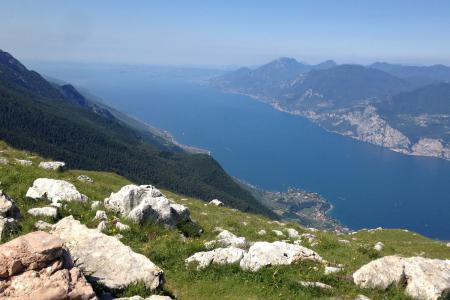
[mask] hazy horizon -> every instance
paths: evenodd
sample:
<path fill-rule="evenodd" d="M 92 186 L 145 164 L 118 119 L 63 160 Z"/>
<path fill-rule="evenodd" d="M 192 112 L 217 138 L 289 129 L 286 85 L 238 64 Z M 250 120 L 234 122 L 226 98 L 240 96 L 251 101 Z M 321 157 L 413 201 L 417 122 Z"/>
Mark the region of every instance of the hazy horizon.
<path fill-rule="evenodd" d="M 369 64 L 376 61 L 414 65 L 450 64 L 450 41 L 442 37 L 450 36 L 450 1 L 380 1 L 374 2 L 350 0 L 336 2 L 324 0 L 304 2 L 286 1 L 271 3 L 228 1 L 224 3 L 145 1 L 126 2 L 112 1 L 77 1 L 73 2 L 49 0 L 35 1 L 10 1 L 0 0 L 0 48 L 25 61 L 50 61 L 61 62 L 201 66 L 260 65 L 281 56 L 293 57 L 300 61 L 312 64 L 331 59 L 341 63 Z"/>

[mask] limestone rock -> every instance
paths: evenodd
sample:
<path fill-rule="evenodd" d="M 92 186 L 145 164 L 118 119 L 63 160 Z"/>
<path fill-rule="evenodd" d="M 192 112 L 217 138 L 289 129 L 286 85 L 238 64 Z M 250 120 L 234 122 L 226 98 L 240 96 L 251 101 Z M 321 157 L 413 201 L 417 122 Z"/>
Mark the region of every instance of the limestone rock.
<path fill-rule="evenodd" d="M 6 194 L 1 190 L 0 191 L 0 215 L 1 217 L 17 219 L 21 217 L 20 212 L 14 201 Z"/>
<path fill-rule="evenodd" d="M 210 201 L 209 204 L 211 205 L 220 206 L 224 206 L 224 203 L 217 199 L 214 199 Z"/>
<path fill-rule="evenodd" d="M 364 288 L 378 288 L 385 289 L 392 284 L 400 284 L 406 286 L 405 293 L 412 298 L 431 300 L 439 299 L 444 293 L 448 293 L 450 288 L 450 260 L 429 259 L 421 257 L 413 257 L 405 258 L 398 256 L 385 256 L 385 257 L 375 260 L 363 266 L 353 274 L 354 283 Z"/>
<path fill-rule="evenodd" d="M 90 177 L 86 175 L 79 175 L 77 178 L 77 180 L 88 183 L 92 183 L 90 184 L 94 183 L 94 180 Z"/>
<path fill-rule="evenodd" d="M 333 288 L 329 285 L 319 282 L 300 281 L 299 281 L 300 284 L 305 287 L 314 287 L 324 289 L 331 289 Z"/>
<path fill-rule="evenodd" d="M 384 247 L 384 244 L 381 242 L 377 242 L 374 246 L 374 250 L 378 251 L 382 251 Z"/>
<path fill-rule="evenodd" d="M 1 157 L 0 158 L 0 165 L 7 165 L 9 164 L 9 160 L 7 158 Z"/>
<path fill-rule="evenodd" d="M 115 225 L 117 230 L 121 231 L 125 231 L 130 230 L 130 226 L 122 223 L 118 221 Z"/>
<path fill-rule="evenodd" d="M 29 160 L 15 159 L 16 163 L 20 164 L 18 165 L 26 166 L 30 166 L 32 165 L 32 161 Z"/>
<path fill-rule="evenodd" d="M 282 236 L 284 236 L 283 232 L 279 230 L 272 230 L 273 233 L 276 233 L 274 234 L 281 237 Z"/>
<path fill-rule="evenodd" d="M 305 260 L 309 260 L 321 262 L 322 258 L 315 252 L 309 249 L 299 245 L 291 244 L 284 242 L 277 241 L 272 243 L 266 242 L 257 242 L 252 245 L 244 256 L 240 263 L 241 268 L 245 270 L 256 271 L 265 266 L 276 265 L 289 265 L 298 261 Z"/>
<path fill-rule="evenodd" d="M 256 233 L 259 235 L 266 235 L 267 234 L 266 230 L 262 229 Z"/>
<path fill-rule="evenodd" d="M 57 259 L 62 257 L 63 253 L 63 242 L 58 238 L 41 231 L 37 231 L 25 235 L 15 239 L 7 243 L 0 245 L 0 279 L 4 279 L 28 270 L 34 270 L 42 268 Z"/>
<path fill-rule="evenodd" d="M 100 201 L 93 201 L 91 204 L 91 208 L 92 210 L 96 210 L 100 205 Z"/>
<path fill-rule="evenodd" d="M 210 241 L 205 243 L 205 247 L 208 249 L 211 249 L 217 246 L 222 247 L 227 247 L 232 246 L 238 248 L 246 248 L 248 245 L 247 240 L 243 237 L 238 237 L 229 231 L 228 230 L 224 230 L 218 234 L 216 240 Z"/>
<path fill-rule="evenodd" d="M 86 196 L 80 193 L 73 184 L 63 180 L 59 180 L 44 178 L 39 178 L 34 181 L 33 186 L 29 188 L 25 196 L 33 199 L 46 198 L 52 202 L 57 203 L 61 201 L 75 201 L 84 202 L 88 200 Z"/>
<path fill-rule="evenodd" d="M 361 295 L 357 295 L 354 299 L 355 300 L 371 300 L 371 299 L 364 295 L 360 294 Z"/>
<path fill-rule="evenodd" d="M 200 252 L 196 253 L 185 260 L 186 265 L 197 264 L 197 271 L 208 267 L 211 263 L 215 263 L 221 265 L 237 263 L 242 259 L 245 252 L 244 250 L 232 246 L 227 248 L 218 248 L 210 251 Z"/>
<path fill-rule="evenodd" d="M 106 221 L 102 221 L 98 224 L 97 229 L 100 232 L 105 232 L 107 230 L 107 226 Z"/>
<path fill-rule="evenodd" d="M 98 210 L 97 212 L 96 210 L 96 214 L 94 218 L 96 220 L 107 220 L 107 216 L 106 212 L 102 210 Z"/>
<path fill-rule="evenodd" d="M 123 187 L 116 193 L 111 193 L 110 197 L 105 199 L 104 204 L 106 208 L 122 215 L 137 223 L 141 223 L 146 220 L 151 220 L 159 222 L 173 228 L 179 223 L 191 221 L 188 208 L 180 204 L 172 203 L 157 189 L 150 185 L 143 185 L 139 186 L 135 185 L 128 185 Z"/>
<path fill-rule="evenodd" d="M 342 269 L 343 268 L 328 266 L 326 266 L 324 272 L 325 275 L 327 275 L 340 272 Z"/>
<path fill-rule="evenodd" d="M 63 168 L 66 165 L 65 162 L 57 161 L 48 161 L 44 162 L 40 162 L 39 165 L 40 168 L 48 170 L 59 170 Z"/>
<path fill-rule="evenodd" d="M 42 231 L 49 231 L 51 229 L 52 225 L 52 224 L 46 222 L 41 220 L 38 220 L 34 225 L 35 228 Z"/>
<path fill-rule="evenodd" d="M 57 218 L 57 208 L 53 207 L 40 207 L 38 208 L 32 208 L 28 210 L 28 213 L 34 216 L 41 216 Z"/>
<path fill-rule="evenodd" d="M 26 300 L 39 299 L 76 299 L 85 300 L 96 299 L 95 293 L 90 285 L 86 281 L 83 275 L 78 268 L 73 268 L 71 260 L 63 248 L 63 242 L 58 238 L 42 231 L 38 231 L 27 234 L 0 246 L 0 279 L 4 279 L 0 284 L 0 299 L 22 299 Z"/>
<path fill-rule="evenodd" d="M 95 229 L 90 229 L 83 225 L 78 221 L 69 216 L 61 220 L 54 225 L 51 233 L 61 238 L 64 242 L 74 260 L 83 273 L 88 274 L 94 278 L 100 283 L 111 289 L 122 289 L 134 282 L 143 282 L 145 286 L 151 289 L 155 289 L 163 285 L 164 281 L 163 275 L 163 271 L 143 255 L 133 252 L 131 248 L 125 245 L 116 238 L 101 233 Z"/>
<path fill-rule="evenodd" d="M 286 231 L 288 235 L 289 238 L 298 238 L 299 236 L 299 232 L 296 230 L 292 228 L 288 228 L 287 230 L 286 228 Z"/>

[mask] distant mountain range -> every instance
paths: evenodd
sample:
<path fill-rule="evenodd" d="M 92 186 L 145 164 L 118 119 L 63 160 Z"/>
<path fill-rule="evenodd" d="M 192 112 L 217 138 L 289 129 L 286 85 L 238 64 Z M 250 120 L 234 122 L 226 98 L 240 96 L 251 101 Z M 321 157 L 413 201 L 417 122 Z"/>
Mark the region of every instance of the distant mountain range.
<path fill-rule="evenodd" d="M 70 84 L 50 82 L 37 73 L 29 70 L 11 55 L 0 50 L 0 138 L 14 147 L 34 152 L 52 159 L 65 161 L 70 169 L 80 169 L 110 171 L 124 176 L 137 183 L 144 184 L 153 184 L 185 195 L 198 197 L 204 200 L 218 198 L 229 206 L 242 210 L 277 217 L 272 211 L 261 204 L 246 190 L 236 183 L 211 156 L 204 154 L 194 154 L 173 142 L 168 135 L 91 99 L 87 98 Z"/>
<path fill-rule="evenodd" d="M 330 131 L 388 148 L 395 151 L 407 154 L 429 156 L 450 159 L 450 93 L 450 68 L 442 65 L 428 66 L 407 66 L 384 63 L 375 63 L 369 66 L 355 65 L 337 65 L 333 60 L 316 65 L 302 64 L 291 58 L 280 58 L 255 69 L 242 68 L 211 79 L 209 84 L 225 91 L 247 95 L 272 105 L 277 109 L 306 117 Z"/>

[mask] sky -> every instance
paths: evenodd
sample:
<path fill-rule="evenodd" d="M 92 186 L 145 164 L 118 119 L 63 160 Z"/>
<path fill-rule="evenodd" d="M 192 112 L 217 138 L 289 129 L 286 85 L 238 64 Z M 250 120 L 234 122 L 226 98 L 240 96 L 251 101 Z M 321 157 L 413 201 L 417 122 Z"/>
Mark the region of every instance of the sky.
<path fill-rule="evenodd" d="M 358 63 L 367 64 L 377 60 L 408 64 L 450 64 L 450 0 L 350 0 L 270 1 L 266 0 L 188 1 L 166 1 L 62 0 L 0 0 L 0 48 L 23 60 L 172 65 L 216 66 L 239 65 L 257 65 L 282 56 L 293 57 L 300 61 L 314 63 L 329 59 L 333 59 L 340 63 Z"/>

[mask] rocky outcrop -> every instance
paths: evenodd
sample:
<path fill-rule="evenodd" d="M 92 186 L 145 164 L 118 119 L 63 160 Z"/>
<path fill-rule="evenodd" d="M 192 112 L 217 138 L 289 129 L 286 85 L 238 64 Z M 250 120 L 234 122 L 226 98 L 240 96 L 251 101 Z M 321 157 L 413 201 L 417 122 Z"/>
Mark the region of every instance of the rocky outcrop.
<path fill-rule="evenodd" d="M 44 162 L 40 162 L 39 165 L 40 168 L 48 170 L 59 170 L 65 167 L 65 162 L 57 161 L 46 161 Z"/>
<path fill-rule="evenodd" d="M 53 226 L 51 233 L 61 238 L 64 242 L 74 260 L 76 265 L 81 269 L 83 273 L 90 275 L 92 279 L 111 289 L 122 289 L 134 282 L 143 282 L 145 286 L 151 289 L 155 289 L 163 285 L 164 281 L 163 275 L 163 271 L 143 255 L 134 252 L 127 246 L 114 237 L 106 235 L 94 229 L 89 229 L 71 216 L 63 219 Z"/>
<path fill-rule="evenodd" d="M 63 180 L 59 180 L 44 178 L 39 178 L 34 181 L 33 186 L 28 189 L 26 196 L 27 197 L 35 199 L 45 198 L 56 204 L 62 201 L 75 201 L 84 202 L 88 200 L 87 196 L 80 193 L 73 184 Z"/>
<path fill-rule="evenodd" d="M 27 211 L 30 214 L 34 216 L 40 216 L 56 218 L 57 216 L 57 208 L 53 207 L 41 207 L 37 208 L 32 208 Z"/>
<path fill-rule="evenodd" d="M 172 202 L 168 199 L 157 189 L 150 185 L 143 185 L 139 186 L 135 185 L 128 185 L 123 187 L 116 193 L 111 193 L 110 197 L 104 200 L 104 206 L 108 209 L 121 215 L 137 223 L 141 223 L 147 220 L 156 221 L 171 227 L 175 227 L 179 223 L 191 221 L 189 210 L 185 206 L 178 204 Z"/>
<path fill-rule="evenodd" d="M 392 284 L 405 286 L 405 293 L 409 296 L 413 298 L 429 300 L 436 300 L 445 295 L 449 296 L 450 290 L 450 260 L 429 259 L 421 257 L 415 257 L 405 258 L 397 256 L 387 256 L 371 262 L 357 270 L 353 275 L 354 283 L 363 288 L 377 288 L 386 289 Z"/>
<path fill-rule="evenodd" d="M 227 248 L 218 248 L 210 251 L 200 252 L 196 253 L 185 260 L 186 265 L 190 266 L 194 265 L 198 271 L 207 267 L 212 263 L 221 265 L 237 263 L 243 258 L 245 251 L 241 249 L 232 246 Z"/>
<path fill-rule="evenodd" d="M 248 245 L 247 240 L 243 237 L 238 237 L 229 231 L 227 230 L 222 230 L 217 236 L 216 240 L 213 240 L 205 243 L 205 247 L 208 249 L 211 249 L 215 247 L 228 247 L 230 246 L 238 248 L 246 248 Z"/>
<path fill-rule="evenodd" d="M 307 260 L 321 262 L 322 258 L 315 252 L 309 249 L 299 245 L 291 244 L 284 242 L 277 241 L 272 243 L 266 242 L 257 242 L 252 245 L 244 256 L 240 263 L 241 268 L 245 270 L 256 271 L 265 266 L 278 265 L 289 265 L 298 261 Z"/>
<path fill-rule="evenodd" d="M 445 145 L 443 141 L 441 140 L 429 138 L 422 138 L 412 146 L 412 154 L 415 155 L 423 156 L 438 157 L 446 159 L 450 159 L 450 145 Z"/>
<path fill-rule="evenodd" d="M 23 236 L 0 246 L 0 299 L 22 299 L 27 300 L 38 299 L 43 300 L 76 299 L 85 300 L 96 299 L 93 289 L 86 281 L 80 270 L 72 265 L 72 261 L 63 248 L 63 241 L 56 237 L 44 232 L 38 231 Z"/>

